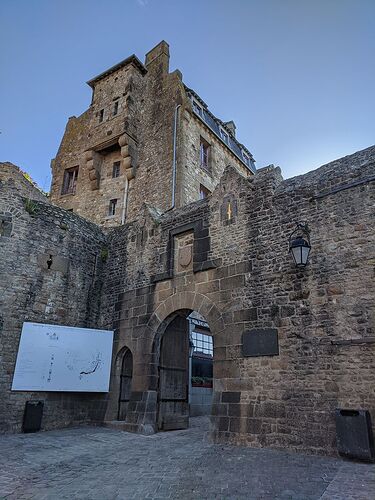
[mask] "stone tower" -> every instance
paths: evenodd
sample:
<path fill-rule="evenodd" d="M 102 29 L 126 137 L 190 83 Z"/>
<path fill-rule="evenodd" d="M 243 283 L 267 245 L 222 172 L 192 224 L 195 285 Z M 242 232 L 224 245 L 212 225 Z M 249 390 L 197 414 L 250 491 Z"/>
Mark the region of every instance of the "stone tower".
<path fill-rule="evenodd" d="M 144 65 L 134 54 L 87 82 L 93 91 L 91 106 L 80 116 L 69 119 L 57 156 L 52 162 L 51 202 L 104 226 L 116 226 L 133 220 L 144 201 L 162 213 L 208 196 L 217 184 L 226 166 L 232 165 L 244 176 L 251 176 L 255 170 L 253 157 L 249 151 L 236 140 L 234 121 L 223 122 L 215 117 L 197 94 L 183 84 L 180 70 L 169 73 L 169 45 L 163 40 L 146 55 Z"/>

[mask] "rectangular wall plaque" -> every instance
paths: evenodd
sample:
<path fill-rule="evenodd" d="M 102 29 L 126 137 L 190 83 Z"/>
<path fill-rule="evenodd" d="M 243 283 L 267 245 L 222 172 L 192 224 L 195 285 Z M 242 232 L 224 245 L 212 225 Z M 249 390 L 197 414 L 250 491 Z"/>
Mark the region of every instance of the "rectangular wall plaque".
<path fill-rule="evenodd" d="M 242 349 L 244 358 L 245 357 L 264 356 L 279 355 L 278 334 L 277 329 L 273 328 L 263 329 L 259 328 L 250 330 L 243 333 L 243 344 Z"/>

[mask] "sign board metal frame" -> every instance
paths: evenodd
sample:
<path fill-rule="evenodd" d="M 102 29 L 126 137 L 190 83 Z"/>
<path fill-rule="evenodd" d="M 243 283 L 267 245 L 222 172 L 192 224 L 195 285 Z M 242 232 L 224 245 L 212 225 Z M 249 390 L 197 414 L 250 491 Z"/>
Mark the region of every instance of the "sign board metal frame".
<path fill-rule="evenodd" d="M 109 392 L 109 386 L 113 341 L 113 331 L 44 324 L 24 322 L 22 329 L 12 385 L 12 391 L 24 391 L 89 392 Z"/>

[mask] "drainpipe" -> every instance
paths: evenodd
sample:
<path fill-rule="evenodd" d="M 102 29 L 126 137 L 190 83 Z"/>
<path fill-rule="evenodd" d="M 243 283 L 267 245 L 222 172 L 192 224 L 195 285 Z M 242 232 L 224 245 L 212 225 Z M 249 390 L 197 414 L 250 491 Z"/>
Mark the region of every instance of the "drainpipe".
<path fill-rule="evenodd" d="M 179 109 L 182 105 L 180 104 L 176 106 L 175 111 L 174 119 L 173 142 L 173 154 L 172 173 L 173 177 L 172 178 L 172 199 L 171 206 L 169 210 L 171 210 L 175 208 L 176 186 L 176 178 L 177 170 L 176 159 L 177 139 L 177 135 L 178 113 Z"/>
<path fill-rule="evenodd" d="M 126 175 L 126 182 L 125 180 L 124 190 L 123 205 L 122 212 L 121 225 L 124 225 L 126 217 L 127 207 L 128 198 L 129 182 L 129 181 Z"/>

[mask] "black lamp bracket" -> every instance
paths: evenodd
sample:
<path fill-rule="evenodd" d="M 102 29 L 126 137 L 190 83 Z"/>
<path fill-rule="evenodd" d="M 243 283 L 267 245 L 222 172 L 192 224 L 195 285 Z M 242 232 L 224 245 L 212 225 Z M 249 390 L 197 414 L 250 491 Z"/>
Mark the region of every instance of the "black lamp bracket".
<path fill-rule="evenodd" d="M 310 246 L 310 230 L 306 221 L 303 222 L 296 222 L 296 226 L 294 230 L 292 232 L 289 237 L 289 247 L 291 246 L 290 244 L 294 235 L 304 236 Z"/>

